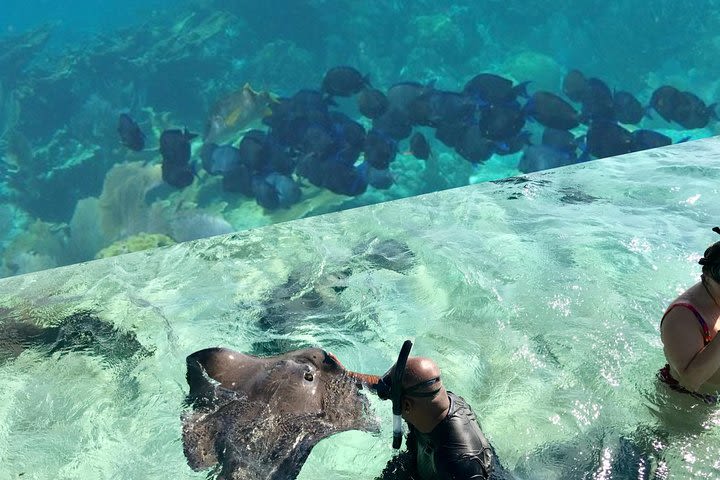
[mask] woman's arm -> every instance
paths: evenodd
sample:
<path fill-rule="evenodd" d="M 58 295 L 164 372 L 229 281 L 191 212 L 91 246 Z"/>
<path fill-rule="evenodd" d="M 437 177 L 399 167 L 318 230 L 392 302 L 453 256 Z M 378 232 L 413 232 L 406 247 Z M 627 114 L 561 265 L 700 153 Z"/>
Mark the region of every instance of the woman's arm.
<path fill-rule="evenodd" d="M 702 329 L 692 312 L 684 308 L 674 308 L 666 315 L 661 328 L 661 337 L 668 362 L 680 378 L 676 378 L 681 385 L 691 391 L 696 391 L 720 369 L 720 341 L 717 334 L 708 345 L 704 345 Z"/>

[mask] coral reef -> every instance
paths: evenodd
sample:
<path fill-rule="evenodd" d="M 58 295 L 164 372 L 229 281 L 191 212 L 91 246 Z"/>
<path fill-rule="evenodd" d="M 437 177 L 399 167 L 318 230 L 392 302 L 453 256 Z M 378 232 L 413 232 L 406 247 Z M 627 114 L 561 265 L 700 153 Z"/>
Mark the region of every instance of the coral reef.
<path fill-rule="evenodd" d="M 0 77 L 12 84 L 14 79 L 18 79 L 20 73 L 35 57 L 38 52 L 44 48 L 50 38 L 50 34 L 52 29 L 52 25 L 46 25 L 39 28 L 14 37 L 8 37 L 0 39 L 0 72 L 2 72 Z"/>
<path fill-rule="evenodd" d="M 463 33 L 450 15 L 444 14 L 436 14 L 432 15 L 423 15 L 414 17 L 410 22 L 411 30 L 416 33 L 412 40 L 413 44 L 425 45 L 436 50 L 440 54 L 451 54 L 463 49 L 464 45 L 464 37 Z"/>
<path fill-rule="evenodd" d="M 104 154 L 98 144 L 88 144 L 69 138 L 65 130 L 58 130 L 50 141 L 37 148 L 33 148 L 25 136 L 17 132 L 10 135 L 8 148 L 16 169 L 10 176 L 9 184 L 14 190 L 13 200 L 19 205 L 37 218 L 56 222 L 69 220 L 69 215 L 78 199 L 91 195 L 96 195 L 107 170 L 112 163 L 112 158 Z"/>
<path fill-rule="evenodd" d="M 109 246 L 101 250 L 96 254 L 95 259 L 106 258 L 123 254 L 146 250 L 148 249 L 172 245 L 176 243 L 172 238 L 162 234 L 151 234 L 141 233 L 115 242 Z"/>
<path fill-rule="evenodd" d="M 153 27 L 128 29 L 117 35 L 99 37 L 88 47 L 67 51 L 63 55 L 46 58 L 42 63 L 32 61 L 46 42 L 51 29 L 47 27 L 1 42 L 8 48 L 0 49 L 0 128 L 0 146 L 8 150 L 6 163 L 14 163 L 9 182 L 15 193 L 13 200 L 36 217 L 47 221 L 67 222 L 78 199 L 99 195 L 106 173 L 119 158 L 117 137 L 112 120 L 121 109 L 136 108 L 149 103 L 161 110 L 170 110 L 189 119 L 201 117 L 207 102 L 200 96 L 176 95 L 176 90 L 202 92 L 205 86 L 203 81 L 186 73 L 200 69 L 211 77 L 216 73 L 220 79 L 226 71 L 223 60 L 211 51 L 213 37 L 222 36 L 237 17 L 219 11 L 213 12 L 187 12 L 177 20 L 155 19 Z M 173 78 L 173 88 L 168 88 L 167 78 Z"/>
<path fill-rule="evenodd" d="M 76 206 L 71 220 L 69 224 L 70 234 L 70 240 L 68 243 L 68 254 L 73 262 L 80 262 L 89 260 L 94 258 L 94 254 L 107 244 L 102 231 L 101 225 L 99 199 L 95 197 L 89 197 L 78 202 Z"/>
<path fill-rule="evenodd" d="M 145 201 L 145 195 L 153 188 L 161 184 L 161 175 L 159 165 L 144 165 L 139 162 L 115 165 L 108 173 L 104 180 L 102 193 L 99 198 L 100 222 L 104 238 L 114 241 L 119 238 L 138 233 L 147 230 L 148 224 L 149 207 Z"/>
<path fill-rule="evenodd" d="M 529 89 L 534 90 L 555 91 L 559 91 L 561 87 L 564 70 L 553 57 L 534 51 L 524 51 L 507 59 L 501 66 L 501 70 L 512 76 L 518 81 L 523 81 L 532 79 Z"/>
<path fill-rule="evenodd" d="M 20 110 L 18 96 L 14 90 L 10 89 L 0 78 L 0 147 L 6 147 L 7 138 L 10 133 L 14 132 L 19 120 Z"/>
<path fill-rule="evenodd" d="M 368 75 L 373 86 L 382 90 L 399 81 L 433 82 L 440 89 L 456 89 L 473 72 L 493 71 L 521 81 L 532 80 L 529 89 L 557 91 L 562 73 L 572 67 L 605 79 L 615 88 L 636 92 L 645 103 L 654 87 L 670 83 L 712 102 L 718 99 L 720 83 L 717 79 L 720 17 L 715 0 L 689 10 L 675 0 L 659 0 L 653 4 L 652 21 L 648 22 L 647 9 L 632 2 L 597 10 L 589 19 L 586 10 L 574 5 L 541 0 L 532 9 L 520 0 L 493 1 L 481 9 L 475 1 L 359 2 L 351 0 L 302 0 L 287 2 L 280 18 L 273 2 L 194 0 L 148 13 L 147 23 L 99 35 L 59 49 L 46 48 L 56 26 L 48 25 L 29 32 L 0 38 L 0 192 L 2 200 L 17 205 L 12 236 L 4 230 L 0 244 L 6 245 L 0 275 L 93 258 L 101 248 L 140 233 L 161 234 L 182 241 L 465 184 L 512 173 L 513 158 L 493 158 L 477 169 L 439 147 L 432 159 L 424 163 L 401 157 L 390 169 L 397 183 L 387 190 L 372 190 L 351 199 L 303 184 L 303 201 L 289 208 L 268 213 L 247 197 L 223 195 L 217 180 L 200 173 L 191 187 L 179 192 L 156 186 L 158 137 L 164 129 L 185 127 L 198 134 L 219 98 L 245 83 L 286 96 L 303 88 L 317 87 L 324 71 L 333 65 L 352 65 Z M 146 151 L 129 152 L 118 143 L 116 119 L 119 113 L 131 113 L 147 136 Z M 340 101 L 339 110 L 352 116 L 351 103 Z M 702 135 L 720 132 L 717 122 L 703 131 Z M 226 141 L 231 142 L 244 125 L 238 124 Z M 34 225 L 21 237 L 16 232 L 26 225 Z M 676 128 L 660 122 L 657 127 Z"/>
<path fill-rule="evenodd" d="M 27 230 L 17 235 L 3 252 L 3 260 L 6 269 L 13 274 L 22 274 L 55 267 L 66 263 L 65 250 L 67 242 L 67 231 L 62 225 L 56 225 L 38 220 L 29 226 Z"/>
<path fill-rule="evenodd" d="M 287 40 L 277 40 L 266 44 L 250 57 L 244 70 L 250 83 L 264 89 L 270 86 L 276 90 L 290 92 L 296 90 L 298 85 L 312 85 L 318 83 L 319 79 L 318 71 L 312 66 L 318 64 L 312 53 Z"/>
<path fill-rule="evenodd" d="M 138 249 L 145 244 L 147 249 L 153 247 L 151 235 L 159 235 L 153 238 L 169 238 L 179 242 L 232 232 L 237 230 L 223 218 L 221 212 L 226 204 L 216 202 L 209 208 L 201 209 L 195 201 L 205 186 L 201 184 L 165 196 L 159 165 L 144 164 L 140 161 L 116 165 L 107 173 L 101 194 L 97 197 L 89 197 L 78 202 L 70 223 L 67 253 L 77 261 L 92 259 L 104 246 L 114 251 L 127 245 L 128 240 L 132 242 L 133 248 Z M 158 190 L 161 198 L 153 198 Z"/>
<path fill-rule="evenodd" d="M 69 226 L 68 252 L 78 261 L 92 259 L 100 249 L 111 244 L 142 232 L 161 233 L 163 226 L 156 226 L 158 213 L 146 201 L 146 194 L 161 183 L 159 165 L 148 165 L 141 162 L 132 162 L 114 166 L 108 173 L 103 184 L 103 189 L 99 197 L 89 197 L 78 202 Z"/>

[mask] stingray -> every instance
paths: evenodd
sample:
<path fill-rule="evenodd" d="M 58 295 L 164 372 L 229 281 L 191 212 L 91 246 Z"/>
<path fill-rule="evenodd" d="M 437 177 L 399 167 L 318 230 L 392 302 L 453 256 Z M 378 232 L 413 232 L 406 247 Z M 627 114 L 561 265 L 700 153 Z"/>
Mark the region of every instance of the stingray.
<path fill-rule="evenodd" d="M 72 352 L 81 352 L 101 358 L 107 365 L 116 365 L 130 359 L 138 360 L 152 355 L 153 350 L 145 347 L 138 341 L 134 332 L 121 330 L 101 318 L 94 312 L 87 310 L 81 310 L 60 318 L 53 325 L 45 326 L 37 325 L 31 316 L 0 307 L 0 365 L 17 357 L 30 348 L 35 348 L 50 355 L 55 354 L 63 355 Z"/>
<path fill-rule="evenodd" d="M 264 331 L 272 334 L 253 344 L 252 353 L 259 354 L 272 354 L 282 351 L 287 351 L 299 347 L 297 341 L 291 340 L 292 334 L 310 325 L 321 327 L 326 324 L 334 326 L 342 325 L 345 331 L 351 328 L 348 321 L 349 310 L 346 303 L 342 301 L 343 292 L 351 286 L 351 276 L 362 272 L 388 270 L 405 275 L 418 264 L 414 253 L 406 243 L 393 239 L 371 238 L 352 247 L 352 258 L 337 265 L 330 266 L 320 275 L 316 276 L 317 269 L 315 265 L 305 264 L 292 271 L 286 282 L 272 289 L 262 303 L 259 310 L 258 327 Z"/>
<path fill-rule="evenodd" d="M 187 379 L 190 389 L 188 399 L 193 408 L 183 416 L 183 447 L 189 466 L 196 471 L 214 467 L 219 479 L 250 480 L 286 480 L 295 479 L 314 446 L 321 440 L 339 432 L 351 430 L 378 432 L 377 420 L 370 412 L 368 399 L 361 393 L 363 382 L 369 378 L 346 370 L 335 356 L 319 348 L 298 350 L 271 357 L 257 357 L 223 348 L 211 348 L 196 352 L 187 357 Z"/>

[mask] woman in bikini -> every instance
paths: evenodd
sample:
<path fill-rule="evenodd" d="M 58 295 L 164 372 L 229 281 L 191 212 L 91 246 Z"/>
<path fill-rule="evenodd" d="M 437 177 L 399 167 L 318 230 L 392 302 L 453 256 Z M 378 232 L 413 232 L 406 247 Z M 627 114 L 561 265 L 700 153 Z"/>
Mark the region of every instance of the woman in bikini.
<path fill-rule="evenodd" d="M 668 364 L 657 373 L 660 380 L 674 390 L 690 394 L 709 403 L 718 403 L 720 388 L 720 339 L 717 334 L 720 329 L 720 242 L 716 242 L 707 249 L 698 263 L 703 267 L 700 281 L 683 293 L 670 304 L 662 318 L 660 328 L 664 351 Z M 716 227 L 712 229 L 720 235 L 720 227 Z"/>

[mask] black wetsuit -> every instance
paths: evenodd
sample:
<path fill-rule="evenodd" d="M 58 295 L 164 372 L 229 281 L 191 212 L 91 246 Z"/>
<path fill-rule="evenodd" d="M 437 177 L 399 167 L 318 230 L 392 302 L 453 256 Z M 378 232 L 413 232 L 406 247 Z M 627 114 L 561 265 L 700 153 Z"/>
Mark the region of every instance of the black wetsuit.
<path fill-rule="evenodd" d="M 408 451 L 394 458 L 383 471 L 382 479 L 433 480 L 495 480 L 512 478 L 503 468 L 497 458 L 493 448 L 483 434 L 473 411 L 463 398 L 448 391 L 450 402 L 448 414 L 430 433 L 421 433 L 411 426 L 407 439 Z"/>

